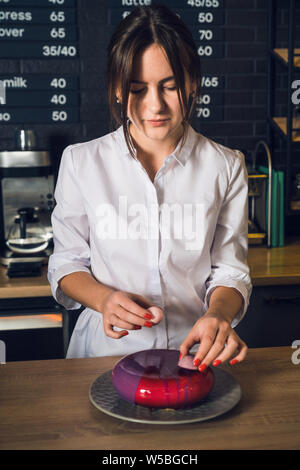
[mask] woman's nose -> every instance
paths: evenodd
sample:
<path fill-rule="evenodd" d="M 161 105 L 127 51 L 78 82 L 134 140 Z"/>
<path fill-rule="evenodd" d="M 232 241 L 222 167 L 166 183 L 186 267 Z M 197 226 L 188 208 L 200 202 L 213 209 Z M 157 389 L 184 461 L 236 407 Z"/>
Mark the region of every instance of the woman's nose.
<path fill-rule="evenodd" d="M 158 90 L 150 90 L 147 99 L 148 99 L 148 103 L 149 109 L 153 112 L 157 112 L 164 108 L 165 107 L 165 103 L 163 99 L 162 93 Z"/>

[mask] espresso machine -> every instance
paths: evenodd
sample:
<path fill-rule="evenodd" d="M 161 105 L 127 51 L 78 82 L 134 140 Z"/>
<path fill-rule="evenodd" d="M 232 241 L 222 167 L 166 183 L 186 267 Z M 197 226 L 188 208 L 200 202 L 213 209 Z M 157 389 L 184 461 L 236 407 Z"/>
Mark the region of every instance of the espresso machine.
<path fill-rule="evenodd" d="M 12 277 L 28 277 L 40 275 L 42 264 L 47 264 L 49 257 L 53 250 L 53 234 L 51 224 L 51 215 L 54 204 L 53 198 L 54 186 L 54 180 L 53 169 L 49 152 L 44 150 L 37 150 L 36 141 L 33 131 L 27 130 L 20 130 L 17 134 L 16 150 L 8 151 L 0 151 L 0 254 L 1 264 L 7 267 L 7 276 Z"/>

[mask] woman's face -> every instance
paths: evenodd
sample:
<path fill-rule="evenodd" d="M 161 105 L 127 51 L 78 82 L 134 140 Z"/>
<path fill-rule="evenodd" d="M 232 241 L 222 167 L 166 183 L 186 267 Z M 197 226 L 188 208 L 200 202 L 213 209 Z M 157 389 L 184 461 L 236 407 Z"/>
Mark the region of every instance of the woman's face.
<path fill-rule="evenodd" d="M 151 145 L 155 141 L 168 144 L 182 135 L 183 129 L 181 125 L 183 118 L 177 93 L 175 80 L 172 79 L 173 73 L 170 65 L 163 49 L 158 44 L 152 44 L 135 60 L 132 77 L 129 96 L 127 114 L 131 121 L 130 132 L 137 142 Z M 185 71 L 186 81 L 186 92 L 188 97 L 195 88 L 190 81 L 188 74 Z"/>

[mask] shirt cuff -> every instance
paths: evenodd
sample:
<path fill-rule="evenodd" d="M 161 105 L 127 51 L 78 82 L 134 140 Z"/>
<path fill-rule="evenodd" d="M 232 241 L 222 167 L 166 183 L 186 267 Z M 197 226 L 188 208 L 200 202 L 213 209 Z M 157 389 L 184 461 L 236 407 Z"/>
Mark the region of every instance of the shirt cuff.
<path fill-rule="evenodd" d="M 55 270 L 48 270 L 48 278 L 51 288 L 52 294 L 57 303 L 69 310 L 79 309 L 81 306 L 81 304 L 65 294 L 58 285 L 59 280 L 63 277 L 74 272 L 86 272 L 92 274 L 89 268 L 85 266 L 79 265 L 75 263 L 68 263 Z"/>
<path fill-rule="evenodd" d="M 239 291 L 243 298 L 243 304 L 241 308 L 232 321 L 231 326 L 233 328 L 235 328 L 244 316 L 247 310 L 249 304 L 249 300 L 252 288 L 248 289 L 243 282 L 235 280 L 225 280 L 217 284 L 211 284 L 207 289 L 204 301 L 206 309 L 208 309 L 209 305 L 210 298 L 214 290 L 218 287 L 230 287 L 235 289 Z"/>

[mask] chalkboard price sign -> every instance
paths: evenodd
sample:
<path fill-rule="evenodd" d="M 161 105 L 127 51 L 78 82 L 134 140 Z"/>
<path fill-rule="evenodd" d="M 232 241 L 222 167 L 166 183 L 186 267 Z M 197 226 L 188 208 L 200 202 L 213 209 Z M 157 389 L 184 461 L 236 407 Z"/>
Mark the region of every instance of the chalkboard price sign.
<path fill-rule="evenodd" d="M 58 8 L 65 7 L 63 8 L 71 7 L 75 7 L 76 5 L 76 0 L 0 0 L 0 7 L 3 6 L 7 6 L 12 7 L 19 6 L 23 7 L 32 6 L 34 7 L 38 4 L 39 7 L 45 7 Z"/>
<path fill-rule="evenodd" d="M 215 76 L 211 76 L 203 75 L 201 83 L 201 87 L 202 91 L 201 96 L 197 101 L 195 109 L 195 115 L 196 119 L 206 120 L 211 121 L 223 121 L 223 113 L 224 95 L 223 91 L 225 82 L 224 77 Z"/>
<path fill-rule="evenodd" d="M 7 75 L 0 75 L 0 83 L 4 89 L 5 88 L 8 93 L 10 89 L 11 90 L 63 90 L 78 90 L 78 77 L 71 75 L 65 75 L 57 74 L 59 75 L 27 74 L 23 75 L 17 75 L 13 76 Z"/>
<path fill-rule="evenodd" d="M 78 41 L 76 0 L 0 0 L 0 59 L 73 59 L 78 57 Z M 22 123 L 26 124 L 37 123 L 55 123 L 60 124 L 80 121 L 80 103 L 77 76 L 28 75 L 12 75 L 0 76 L 0 85 L 3 92 L 0 101 L 0 124 L 7 124 Z"/>
<path fill-rule="evenodd" d="M 77 14 L 75 6 L 75 1 L 59 0 L 36 0 L 35 2 L 31 0 L 0 0 L 0 58 L 28 58 L 61 59 L 74 58 L 78 56 Z"/>
<path fill-rule="evenodd" d="M 41 24 L 72 24 L 76 23 L 76 13 L 75 9 L 59 9 L 59 10 L 51 8 L 52 9 L 30 7 L 22 9 L 16 8 L 12 9 L 8 8 L 0 8 L 0 25 L 5 24 L 18 24 L 22 23 L 27 24 L 32 24 L 36 23 Z"/>
<path fill-rule="evenodd" d="M 175 13 L 177 13 L 187 25 L 193 25 L 197 24 L 204 25 L 224 25 L 224 12 L 221 10 L 212 10 L 214 11 L 195 9 L 196 10 L 188 9 L 174 9 Z M 113 25 L 117 25 L 123 19 L 128 15 L 129 15 L 132 10 L 128 9 L 119 9 L 110 9 L 108 12 L 108 23 Z"/>
<path fill-rule="evenodd" d="M 224 118 L 223 107 L 197 106 L 195 109 L 195 117 L 202 120 L 209 121 L 223 121 Z"/>
<path fill-rule="evenodd" d="M 48 109 L 44 108 L 4 108 L 0 107 L 0 124 L 11 124 L 16 123 L 33 124 L 40 123 L 38 124 L 59 123 L 70 123 L 79 121 L 79 108 Z"/>
<path fill-rule="evenodd" d="M 200 8 L 207 9 L 205 8 L 214 9 L 223 8 L 223 4 L 224 0 L 172 0 L 170 3 L 170 0 L 160 0 L 159 4 L 160 3 L 172 8 L 188 8 L 190 7 L 195 9 Z M 149 0 L 109 0 L 109 8 L 115 8 L 143 6 L 151 5 L 153 1 Z"/>
<path fill-rule="evenodd" d="M 36 41 L 54 40 L 75 41 L 77 40 L 77 34 L 76 27 L 70 25 L 62 26 L 42 26 L 34 25 L 28 26 L 26 25 L 22 26 L 0 25 L 0 41 L 5 39 L 11 41 L 25 40 Z"/>
<path fill-rule="evenodd" d="M 2 58 L 74 58 L 78 55 L 77 46 L 71 43 L 64 43 L 45 42 L 41 43 L 37 42 L 28 43 L 30 42 L 25 42 L 18 45 L 14 42 L 5 42 L 1 43 L 0 56 Z"/>
<path fill-rule="evenodd" d="M 19 107 L 21 103 L 22 106 L 35 107 L 46 107 L 79 106 L 79 96 L 77 92 L 71 91 L 58 92 L 44 91 L 26 91 L 26 93 L 19 91 L 6 91 L 6 105 L 8 106 Z"/>
<path fill-rule="evenodd" d="M 78 77 L 70 75 L 41 75 L 27 74 L 14 76 L 4 75 L 0 75 L 0 88 L 5 91 L 3 99 L 0 102 L 0 124 L 28 123 L 54 123 L 59 124 L 79 121 L 79 111 L 80 101 L 78 85 Z"/>

